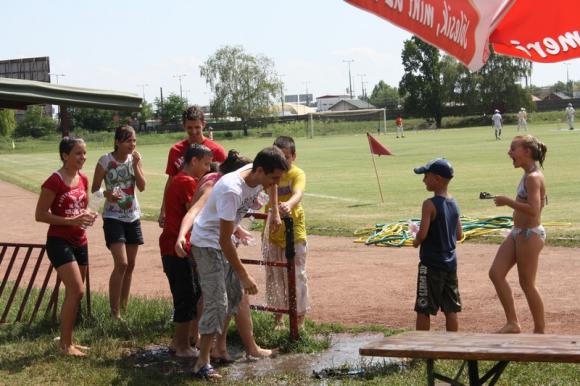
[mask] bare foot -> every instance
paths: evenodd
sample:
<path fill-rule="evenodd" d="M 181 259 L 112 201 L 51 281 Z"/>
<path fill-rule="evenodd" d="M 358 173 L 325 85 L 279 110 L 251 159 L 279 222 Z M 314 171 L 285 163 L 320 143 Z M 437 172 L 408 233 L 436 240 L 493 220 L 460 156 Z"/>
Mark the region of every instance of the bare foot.
<path fill-rule="evenodd" d="M 499 330 L 495 333 L 506 334 L 516 334 L 521 332 L 521 328 L 519 324 L 520 323 L 516 323 L 508 322 Z"/>
<path fill-rule="evenodd" d="M 231 357 L 227 351 L 228 350 L 218 350 L 216 349 L 211 351 L 210 355 L 210 359 L 213 364 L 220 365 L 230 364 L 235 362 L 235 360 Z"/>
<path fill-rule="evenodd" d="M 250 352 L 246 351 L 246 358 L 248 359 L 257 358 L 255 359 L 261 358 L 276 357 L 279 353 L 279 349 L 266 349 L 259 347 L 257 347 L 257 349 Z"/>
<path fill-rule="evenodd" d="M 75 345 L 65 346 L 59 345 L 59 348 L 62 353 L 67 356 L 83 357 L 87 355 L 74 346 Z"/>
<path fill-rule="evenodd" d="M 90 350 L 90 347 L 77 344 L 73 344 L 74 347 L 80 350 Z"/>
<path fill-rule="evenodd" d="M 175 352 L 175 356 L 178 358 L 188 359 L 192 359 L 197 357 L 196 353 L 190 346 L 189 348 L 183 349 L 176 349 Z"/>
<path fill-rule="evenodd" d="M 285 329 L 285 325 L 283 321 L 280 322 L 275 324 L 274 329 L 276 331 L 280 331 Z"/>

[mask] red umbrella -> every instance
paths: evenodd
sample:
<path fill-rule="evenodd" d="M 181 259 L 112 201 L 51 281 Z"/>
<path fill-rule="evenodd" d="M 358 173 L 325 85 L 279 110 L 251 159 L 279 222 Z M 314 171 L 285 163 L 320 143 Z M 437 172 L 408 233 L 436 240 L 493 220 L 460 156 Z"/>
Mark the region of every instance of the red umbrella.
<path fill-rule="evenodd" d="M 502 54 L 519 57 L 538 62 L 557 62 L 580 57 L 580 16 L 578 0 L 552 0 L 548 2 L 536 0 L 346 0 L 346 2 L 377 15 L 407 30 L 458 59 L 473 71 L 480 69 L 485 63 L 489 55 L 488 43 L 492 44 L 495 51 Z"/>

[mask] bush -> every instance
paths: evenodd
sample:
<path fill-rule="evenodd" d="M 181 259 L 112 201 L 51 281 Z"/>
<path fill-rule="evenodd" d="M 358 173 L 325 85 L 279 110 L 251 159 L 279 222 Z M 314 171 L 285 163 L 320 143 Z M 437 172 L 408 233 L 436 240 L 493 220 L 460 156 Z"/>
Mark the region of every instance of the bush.
<path fill-rule="evenodd" d="M 8 109 L 2 109 L 0 112 L 0 137 L 11 137 L 15 129 L 16 125 L 14 110 Z"/>
<path fill-rule="evenodd" d="M 54 133 L 56 130 L 56 122 L 50 117 L 43 116 L 42 106 L 30 106 L 27 110 L 22 121 L 18 124 L 14 133 L 14 137 L 28 137 L 39 138 Z"/>

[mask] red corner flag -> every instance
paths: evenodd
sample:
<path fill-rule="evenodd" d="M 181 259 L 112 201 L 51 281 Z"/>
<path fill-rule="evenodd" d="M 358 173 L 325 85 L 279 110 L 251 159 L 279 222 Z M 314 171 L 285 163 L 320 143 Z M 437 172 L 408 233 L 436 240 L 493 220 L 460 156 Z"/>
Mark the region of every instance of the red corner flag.
<path fill-rule="evenodd" d="M 367 137 L 369 142 L 370 150 L 372 154 L 381 155 L 392 155 L 392 152 L 379 142 L 372 136 L 368 133 L 367 132 Z"/>

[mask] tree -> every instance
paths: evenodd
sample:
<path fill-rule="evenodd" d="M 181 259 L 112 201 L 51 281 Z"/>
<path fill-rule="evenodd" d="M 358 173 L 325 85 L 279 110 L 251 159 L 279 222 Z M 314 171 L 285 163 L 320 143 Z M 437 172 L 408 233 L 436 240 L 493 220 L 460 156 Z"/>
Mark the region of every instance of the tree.
<path fill-rule="evenodd" d="M 378 84 L 375 85 L 372 91 L 371 95 L 369 99 L 369 103 L 370 103 L 378 108 L 397 109 L 399 102 L 399 98 L 398 89 L 387 84 L 381 79 Z"/>
<path fill-rule="evenodd" d="M 56 122 L 50 117 L 43 115 L 43 106 L 35 105 L 28 107 L 21 122 L 17 126 L 14 135 L 17 137 L 22 137 L 29 136 L 35 138 L 41 137 L 56 132 Z"/>
<path fill-rule="evenodd" d="M 0 109 L 0 136 L 5 137 L 11 137 L 16 127 L 16 122 L 15 117 L 14 110 L 8 109 Z"/>
<path fill-rule="evenodd" d="M 160 98 L 155 98 L 154 102 L 157 108 L 157 115 L 161 120 L 162 124 L 180 124 L 182 119 L 182 115 L 183 111 L 187 109 L 187 100 L 177 95 L 172 93 L 166 98 L 161 102 Z"/>
<path fill-rule="evenodd" d="M 110 110 L 106 110 L 90 108 L 75 108 L 70 110 L 70 114 L 72 127 L 79 128 L 91 131 L 101 131 L 106 130 L 115 126 L 114 119 L 115 112 Z"/>
<path fill-rule="evenodd" d="M 532 108 L 532 103 L 530 90 L 522 88 L 520 83 L 521 79 L 529 75 L 531 71 L 531 62 L 523 59 L 518 59 L 506 56 L 498 55 L 492 51 L 490 56 L 484 67 L 478 72 L 481 77 L 479 88 L 481 105 L 484 110 L 490 112 L 497 108 L 503 111 L 519 111 L 520 107 Z"/>
<path fill-rule="evenodd" d="M 439 54 L 439 50 L 416 37 L 412 37 L 411 39 L 404 42 L 404 47 L 402 53 L 402 59 L 404 70 L 404 74 L 402 79 L 399 84 L 399 95 L 405 97 L 404 106 L 405 112 L 412 115 L 435 119 L 437 127 L 441 127 L 442 113 L 441 87 Z"/>
<path fill-rule="evenodd" d="M 271 107 L 281 88 L 282 84 L 275 71 L 273 61 L 265 56 L 254 56 L 245 52 L 242 46 L 226 46 L 219 49 L 200 66 L 200 73 L 212 90 L 213 98 L 210 104 L 210 109 L 213 116 L 218 118 L 227 116 L 240 118 L 244 125 L 244 134 L 247 135 L 247 122 L 251 119 L 271 114 Z"/>

